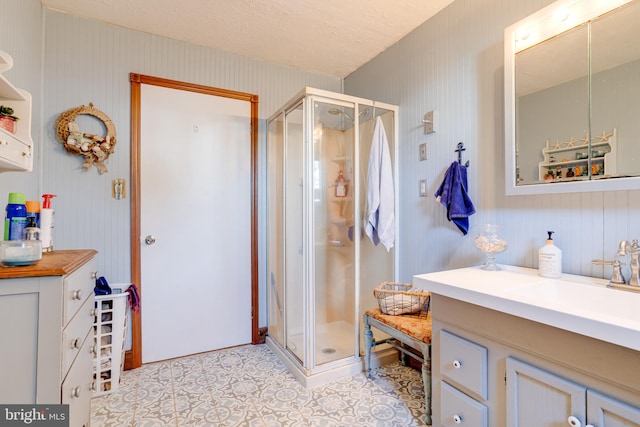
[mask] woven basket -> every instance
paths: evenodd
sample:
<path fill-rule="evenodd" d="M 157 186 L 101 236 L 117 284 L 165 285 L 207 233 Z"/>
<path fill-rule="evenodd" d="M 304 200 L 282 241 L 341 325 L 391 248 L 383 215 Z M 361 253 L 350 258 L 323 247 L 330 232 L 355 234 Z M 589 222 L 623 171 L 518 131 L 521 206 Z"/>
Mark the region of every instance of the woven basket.
<path fill-rule="evenodd" d="M 413 284 L 389 282 L 382 282 L 376 286 L 373 292 L 374 296 L 378 301 L 379 307 L 382 313 L 390 315 L 413 314 L 421 311 L 428 305 L 430 292 L 422 290 L 411 291 Z"/>

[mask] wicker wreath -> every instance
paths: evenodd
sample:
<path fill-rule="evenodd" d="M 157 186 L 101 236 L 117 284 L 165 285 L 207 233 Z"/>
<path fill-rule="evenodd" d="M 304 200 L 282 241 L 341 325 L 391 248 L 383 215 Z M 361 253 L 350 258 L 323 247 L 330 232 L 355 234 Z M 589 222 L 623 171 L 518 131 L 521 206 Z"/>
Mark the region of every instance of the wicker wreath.
<path fill-rule="evenodd" d="M 116 143 L 116 130 L 114 125 L 110 118 L 103 112 L 94 108 L 91 102 L 88 107 L 83 105 L 79 107 L 72 108 L 60 114 L 55 123 L 58 140 L 62 143 L 68 153 L 84 156 L 83 168 L 89 170 L 92 166 L 96 166 L 100 174 L 107 172 L 105 162 L 114 151 Z M 106 134 L 103 138 L 96 135 L 81 132 L 75 120 L 78 115 L 89 115 L 95 117 L 103 123 L 106 129 Z"/>

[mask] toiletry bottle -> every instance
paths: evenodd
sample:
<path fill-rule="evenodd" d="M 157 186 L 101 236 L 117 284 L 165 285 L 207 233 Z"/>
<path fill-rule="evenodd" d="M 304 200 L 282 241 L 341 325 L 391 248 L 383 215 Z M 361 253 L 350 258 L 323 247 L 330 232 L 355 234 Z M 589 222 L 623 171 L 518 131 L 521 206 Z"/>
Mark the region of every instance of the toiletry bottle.
<path fill-rule="evenodd" d="M 40 240 L 40 230 L 37 226 L 35 221 L 35 217 L 31 216 L 32 217 L 28 217 L 28 221 L 27 225 L 24 229 L 23 240 Z"/>
<path fill-rule="evenodd" d="M 22 240 L 24 229 L 27 223 L 27 212 L 25 204 L 25 195 L 22 193 L 9 193 L 8 204 L 6 208 L 6 212 L 4 230 L 4 240 Z"/>
<path fill-rule="evenodd" d="M 554 243 L 552 237 L 553 231 L 548 231 L 548 238 L 545 245 L 539 249 L 539 275 L 548 278 L 560 278 L 562 275 L 562 252 Z"/>
<path fill-rule="evenodd" d="M 338 177 L 335 182 L 336 186 L 335 189 L 335 197 L 342 198 L 342 197 L 346 197 L 346 181 L 343 175 L 342 171 L 340 171 Z"/>
<path fill-rule="evenodd" d="M 40 239 L 42 242 L 42 249 L 43 253 L 48 253 L 53 251 L 53 239 L 54 217 L 54 211 L 51 207 L 51 198 L 56 196 L 52 194 L 44 194 L 43 197 L 44 201 L 40 213 Z"/>
<path fill-rule="evenodd" d="M 39 227 L 40 225 L 39 219 L 40 213 L 40 202 L 38 201 L 29 201 L 29 200 L 25 202 L 27 213 L 27 219 L 28 221 L 29 217 L 35 217 L 36 226 Z"/>

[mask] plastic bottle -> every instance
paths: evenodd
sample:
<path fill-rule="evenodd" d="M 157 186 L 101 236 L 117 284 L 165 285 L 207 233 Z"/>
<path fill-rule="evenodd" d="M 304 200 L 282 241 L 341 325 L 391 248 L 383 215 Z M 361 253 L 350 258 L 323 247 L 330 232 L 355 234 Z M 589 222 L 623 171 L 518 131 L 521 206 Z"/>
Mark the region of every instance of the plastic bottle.
<path fill-rule="evenodd" d="M 545 245 L 539 249 L 539 275 L 548 278 L 560 278 L 562 275 L 562 251 L 554 244 L 554 240 L 552 238 L 553 231 L 548 231 L 548 238 Z"/>
<path fill-rule="evenodd" d="M 40 230 L 37 226 L 35 221 L 35 217 L 32 216 L 28 218 L 27 226 L 24 228 L 23 240 L 40 240 Z"/>
<path fill-rule="evenodd" d="M 25 195 L 22 193 L 9 193 L 8 204 L 6 208 L 6 212 L 4 230 L 4 240 L 22 240 L 24 229 L 27 223 L 27 213 L 25 203 Z"/>
<path fill-rule="evenodd" d="M 33 217 L 35 218 L 36 226 L 39 227 L 40 225 L 40 202 L 38 201 L 29 201 L 29 200 L 25 202 L 25 203 L 27 211 L 27 221 L 29 217 Z"/>
<path fill-rule="evenodd" d="M 42 242 L 42 249 L 43 253 L 53 252 L 53 239 L 54 217 L 54 211 L 51 207 L 51 198 L 56 196 L 52 194 L 44 194 L 43 197 L 44 201 L 40 213 L 40 238 Z"/>
<path fill-rule="evenodd" d="M 342 197 L 346 197 L 346 181 L 343 175 L 342 171 L 340 171 L 338 176 L 335 182 L 336 186 L 335 189 L 335 197 L 341 198 Z"/>

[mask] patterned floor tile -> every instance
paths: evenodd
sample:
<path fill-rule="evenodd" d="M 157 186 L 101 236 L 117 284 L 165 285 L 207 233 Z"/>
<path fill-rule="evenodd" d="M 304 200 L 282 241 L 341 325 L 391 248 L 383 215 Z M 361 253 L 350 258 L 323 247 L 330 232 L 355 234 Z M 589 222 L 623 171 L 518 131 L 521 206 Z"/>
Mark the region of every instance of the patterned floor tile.
<path fill-rule="evenodd" d="M 92 399 L 92 427 L 126 426 L 143 427 L 149 426 L 258 427 L 366 427 L 423 426 L 424 406 L 424 392 L 421 373 L 397 363 L 374 370 L 370 381 L 362 374 L 345 377 L 323 386 L 306 389 L 288 371 L 279 359 L 264 345 L 247 345 L 160 362 L 145 364 L 141 368 L 123 373 L 120 387 L 112 393 Z"/>

